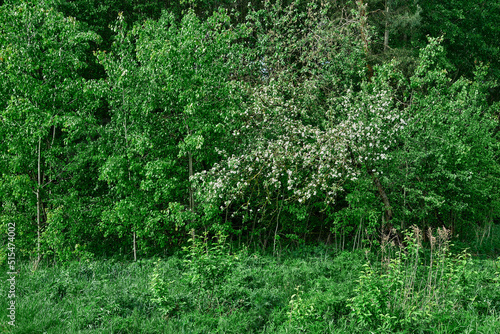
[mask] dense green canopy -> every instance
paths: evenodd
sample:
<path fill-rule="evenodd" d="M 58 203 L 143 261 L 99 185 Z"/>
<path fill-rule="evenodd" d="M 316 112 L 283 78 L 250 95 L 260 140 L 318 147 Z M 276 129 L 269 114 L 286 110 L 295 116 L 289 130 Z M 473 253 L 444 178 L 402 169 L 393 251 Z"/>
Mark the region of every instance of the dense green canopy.
<path fill-rule="evenodd" d="M 500 217 L 499 95 L 500 55 L 500 2 L 455 0 L 440 4 L 427 0 L 307 1 L 135 1 L 54 0 L 34 1 L 10 0 L 0 5 L 0 217 L 1 245 L 5 244 L 8 223 L 15 223 L 19 253 L 28 257 L 54 256 L 61 259 L 120 253 L 134 258 L 174 249 L 187 240 L 190 231 L 220 232 L 244 243 L 271 248 L 282 242 L 329 241 L 340 235 L 355 242 L 365 238 L 377 238 L 382 229 L 445 226 L 466 239 L 475 229 L 497 222 Z"/>

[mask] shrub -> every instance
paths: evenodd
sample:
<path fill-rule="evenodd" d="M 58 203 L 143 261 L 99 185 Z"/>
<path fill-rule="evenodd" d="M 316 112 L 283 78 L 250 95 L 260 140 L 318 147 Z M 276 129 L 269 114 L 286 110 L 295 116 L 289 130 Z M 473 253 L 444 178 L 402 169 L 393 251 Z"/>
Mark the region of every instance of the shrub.
<path fill-rule="evenodd" d="M 445 228 L 438 228 L 436 232 L 429 228 L 427 235 L 430 245 L 430 252 L 427 259 L 424 255 L 424 249 L 422 245 L 424 234 L 418 227 L 414 226 L 407 231 L 404 239 L 406 246 L 401 245 L 397 247 L 386 235 L 382 240 L 382 263 L 378 266 L 370 263 L 364 264 L 364 269 L 358 280 L 358 285 L 355 289 L 356 295 L 350 299 L 348 304 L 352 311 L 351 315 L 356 323 L 363 327 L 375 327 L 382 331 L 390 332 L 396 329 L 407 329 L 430 322 L 440 315 L 453 313 L 461 304 L 465 287 L 463 279 L 468 265 L 470 256 L 466 251 L 454 255 L 449 251 L 450 245 L 450 231 Z"/>

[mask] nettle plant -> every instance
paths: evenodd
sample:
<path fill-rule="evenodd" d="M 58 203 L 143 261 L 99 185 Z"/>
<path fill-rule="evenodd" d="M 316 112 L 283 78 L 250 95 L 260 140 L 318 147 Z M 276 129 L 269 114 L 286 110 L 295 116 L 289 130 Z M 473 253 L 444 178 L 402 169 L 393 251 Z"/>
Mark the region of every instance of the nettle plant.
<path fill-rule="evenodd" d="M 209 289 L 213 289 L 217 286 L 222 284 L 227 276 L 231 273 L 237 263 L 238 257 L 230 253 L 226 242 L 227 236 L 219 232 L 213 238 L 209 238 L 207 231 L 201 236 L 196 236 L 193 229 L 191 238 L 189 239 L 190 245 L 183 248 L 186 253 L 185 263 L 188 270 L 185 273 L 185 277 L 188 283 L 199 288 Z"/>
<path fill-rule="evenodd" d="M 172 316 L 177 312 L 186 307 L 197 307 L 201 309 L 208 305 L 214 306 L 216 298 L 214 293 L 218 292 L 240 263 L 240 259 L 245 253 L 244 249 L 237 254 L 232 254 L 226 241 L 227 237 L 219 232 L 211 238 L 207 232 L 200 235 L 196 235 L 193 228 L 189 241 L 189 245 L 182 248 L 185 254 L 184 263 L 182 267 L 183 272 L 177 280 L 166 280 L 167 275 L 165 274 L 163 262 L 158 261 L 150 278 L 150 290 L 153 297 L 152 301 L 156 304 L 166 317 Z M 188 300 L 178 291 L 190 291 L 196 294 L 197 306 L 190 305 Z"/>
<path fill-rule="evenodd" d="M 428 229 L 426 233 L 417 227 L 413 226 L 405 232 L 404 242 L 406 246 L 398 245 L 390 234 L 383 235 L 381 240 L 382 262 L 380 266 L 375 263 L 366 263 L 358 281 L 358 285 L 355 289 L 356 295 L 348 301 L 352 311 L 351 315 L 356 323 L 362 326 L 371 328 L 375 327 L 382 331 L 392 332 L 397 329 L 403 329 L 430 322 L 444 314 L 452 314 L 463 305 L 462 301 L 466 293 L 466 288 L 464 276 L 470 263 L 470 255 L 465 251 L 458 254 L 452 254 L 450 250 L 451 230 L 442 227 L 436 230 Z M 428 257 L 422 243 L 426 236 L 430 247 Z"/>

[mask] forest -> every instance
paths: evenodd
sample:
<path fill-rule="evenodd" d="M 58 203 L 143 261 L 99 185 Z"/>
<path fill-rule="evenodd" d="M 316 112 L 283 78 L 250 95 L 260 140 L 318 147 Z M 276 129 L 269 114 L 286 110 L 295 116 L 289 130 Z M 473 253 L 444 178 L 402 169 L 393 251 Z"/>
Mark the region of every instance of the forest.
<path fill-rule="evenodd" d="M 0 0 L 0 252 L 0 330 L 10 333 L 500 333 L 500 0 L 464 0 L 185 0 L 175 1 L 145 0 Z"/>

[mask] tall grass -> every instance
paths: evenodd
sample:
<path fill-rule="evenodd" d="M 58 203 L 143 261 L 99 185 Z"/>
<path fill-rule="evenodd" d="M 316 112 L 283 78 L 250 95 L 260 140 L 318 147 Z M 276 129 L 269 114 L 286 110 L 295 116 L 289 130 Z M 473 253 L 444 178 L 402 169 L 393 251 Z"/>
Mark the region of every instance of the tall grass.
<path fill-rule="evenodd" d="M 251 252 L 245 249 L 234 251 L 226 244 L 223 237 L 194 236 L 182 254 L 163 259 L 149 259 L 131 263 L 114 260 L 90 260 L 60 265 L 42 264 L 35 272 L 29 264 L 22 265 L 18 279 L 16 305 L 16 328 L 5 326 L 7 298 L 0 298 L 1 333 L 292 333 L 373 333 L 391 332 L 424 333 L 500 333 L 500 316 L 499 262 L 491 260 L 474 260 L 466 253 L 453 253 L 447 230 L 424 232 L 414 228 L 407 233 L 402 246 L 386 235 L 379 253 L 363 251 L 339 252 L 324 246 L 313 247 L 303 245 L 277 257 Z M 7 284 L 0 284 L 0 296 L 6 296 Z M 0 274 L 1 281 L 5 282 L 5 272 Z"/>
<path fill-rule="evenodd" d="M 498 269 L 482 273 L 476 270 L 477 264 L 473 263 L 469 252 L 451 253 L 450 248 L 451 231 L 441 227 L 434 231 L 429 228 L 425 234 L 417 227 L 413 226 L 406 233 L 402 244 L 395 243 L 390 237 L 395 231 L 382 237 L 380 263 L 366 263 L 358 281 L 354 297 L 350 299 L 349 305 L 352 311 L 351 317 L 360 328 L 374 328 L 382 332 L 407 331 L 414 332 L 419 330 L 424 332 L 437 324 L 466 315 L 473 321 L 478 312 L 478 296 L 491 298 L 489 306 L 483 314 L 498 319 L 498 285 L 497 281 Z M 422 243 L 425 236 L 428 242 L 428 248 L 424 248 Z M 496 332 L 490 328 L 487 332 Z M 457 329 L 462 324 L 456 323 Z M 486 281 L 491 284 L 485 286 Z M 500 329 L 496 323 L 495 328 Z"/>

